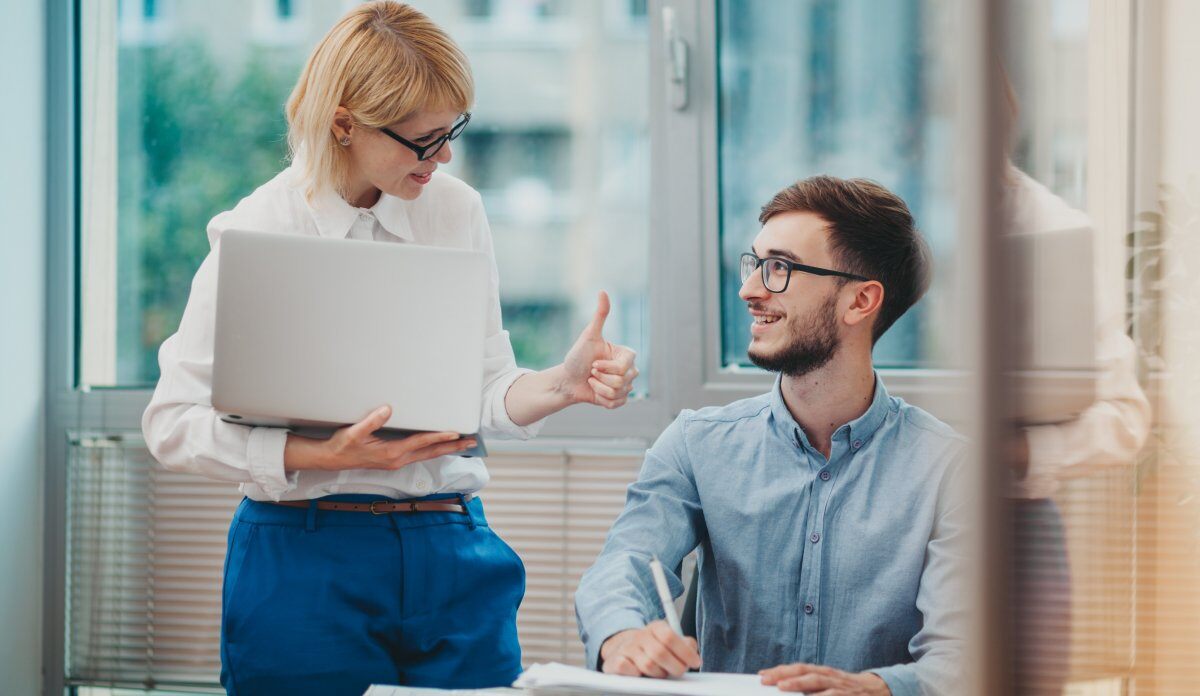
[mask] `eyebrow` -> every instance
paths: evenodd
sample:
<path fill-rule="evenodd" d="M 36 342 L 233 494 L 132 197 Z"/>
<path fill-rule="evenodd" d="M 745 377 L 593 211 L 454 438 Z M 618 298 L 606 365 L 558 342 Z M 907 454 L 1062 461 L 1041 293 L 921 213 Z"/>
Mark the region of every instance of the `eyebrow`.
<path fill-rule="evenodd" d="M 414 140 L 419 140 L 431 137 L 441 131 L 447 130 L 442 127 L 438 127 L 424 134 L 415 137 Z"/>
<path fill-rule="evenodd" d="M 802 259 L 795 254 L 785 249 L 777 249 L 773 248 L 767 250 L 765 256 L 760 256 L 760 258 L 773 257 L 781 257 L 796 263 L 802 263 Z M 757 252 L 751 246 L 751 252 L 758 256 Z"/>

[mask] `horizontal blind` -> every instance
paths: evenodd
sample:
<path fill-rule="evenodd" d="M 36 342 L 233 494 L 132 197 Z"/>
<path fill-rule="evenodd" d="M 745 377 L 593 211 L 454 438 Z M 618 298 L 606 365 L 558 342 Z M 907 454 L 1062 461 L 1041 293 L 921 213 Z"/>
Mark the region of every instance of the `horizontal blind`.
<path fill-rule="evenodd" d="M 222 574 L 228 525 L 241 496 L 235 485 L 168 471 L 154 463 L 137 432 L 72 437 L 69 457 L 67 579 L 67 676 L 70 684 L 156 688 L 216 686 L 220 668 L 219 643 Z M 593 561 L 613 520 L 623 507 L 625 487 L 636 476 L 641 456 L 573 455 L 560 450 L 541 453 L 499 453 L 488 458 L 492 481 L 482 494 L 490 524 L 521 555 L 527 570 L 527 593 L 517 619 L 525 664 L 550 660 L 582 665 L 583 653 L 574 620 L 573 593 L 583 570 Z"/>
<path fill-rule="evenodd" d="M 1133 589 L 1136 580 L 1134 549 L 1135 515 L 1135 474 L 1132 463 L 1127 467 L 1113 468 L 1066 482 L 1055 497 L 1065 525 L 1070 576 L 1070 644 L 1050 644 L 1047 639 L 1055 634 L 1020 637 L 1038 642 L 1037 650 L 1047 654 L 1069 651 L 1071 682 L 1087 682 L 1127 676 L 1132 665 Z"/>
<path fill-rule="evenodd" d="M 613 522 L 624 507 L 625 489 L 635 478 L 643 457 L 639 454 L 607 455 L 562 453 L 553 455 L 505 454 L 488 458 L 492 481 L 482 494 L 490 525 L 522 556 L 527 572 L 527 592 L 517 620 L 525 664 L 553 661 L 576 665 L 585 664 L 574 613 L 574 591 L 582 574 L 595 559 Z"/>
<path fill-rule="evenodd" d="M 226 532 L 234 510 L 241 497 L 234 485 L 164 470 L 153 461 L 137 433 L 72 438 L 69 457 L 67 616 L 67 676 L 72 683 L 144 685 L 214 685 L 219 669 L 220 592 Z"/>

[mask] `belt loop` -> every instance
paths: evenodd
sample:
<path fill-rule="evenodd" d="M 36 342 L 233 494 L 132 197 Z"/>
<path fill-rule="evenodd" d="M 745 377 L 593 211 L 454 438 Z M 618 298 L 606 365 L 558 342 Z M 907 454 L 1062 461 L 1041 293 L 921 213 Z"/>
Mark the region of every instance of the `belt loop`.
<path fill-rule="evenodd" d="M 460 505 L 462 505 L 464 513 L 467 517 L 469 530 L 476 530 L 477 523 L 471 510 L 468 506 L 468 498 L 462 493 L 458 493 L 457 495 Z"/>
<path fill-rule="evenodd" d="M 309 500 L 306 518 L 306 531 L 311 532 L 316 531 L 316 517 L 318 500 L 314 498 Z"/>

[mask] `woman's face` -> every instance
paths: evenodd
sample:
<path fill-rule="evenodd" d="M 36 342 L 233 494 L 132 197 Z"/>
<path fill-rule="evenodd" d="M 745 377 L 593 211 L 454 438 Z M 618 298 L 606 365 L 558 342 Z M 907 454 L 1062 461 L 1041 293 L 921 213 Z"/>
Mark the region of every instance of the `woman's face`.
<path fill-rule="evenodd" d="M 335 123 L 335 135 L 340 139 L 350 137 L 349 151 L 351 171 L 349 176 L 351 204 L 366 207 L 376 200 L 375 190 L 406 200 L 417 199 L 439 164 L 446 164 L 451 160 L 453 143 L 445 142 L 435 155 L 421 162 L 415 152 L 378 129 L 351 124 L 343 136 Z M 436 111 L 422 110 L 404 121 L 387 126 L 392 132 L 419 146 L 427 145 L 446 133 L 462 114 L 456 111 Z"/>

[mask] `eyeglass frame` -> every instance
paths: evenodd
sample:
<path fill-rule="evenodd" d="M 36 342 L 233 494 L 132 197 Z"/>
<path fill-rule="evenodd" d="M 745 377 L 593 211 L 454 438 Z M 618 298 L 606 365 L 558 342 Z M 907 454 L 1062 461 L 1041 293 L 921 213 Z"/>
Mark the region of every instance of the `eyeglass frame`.
<path fill-rule="evenodd" d="M 747 258 L 755 259 L 755 266 L 746 277 L 741 279 L 743 283 L 747 280 L 754 271 L 761 269 L 760 273 L 764 288 L 773 293 L 777 294 L 785 292 L 789 288 L 791 275 L 798 271 L 820 276 L 842 277 L 857 281 L 870 281 L 871 279 L 857 274 L 807 265 L 794 262 L 782 257 L 772 256 L 761 258 L 752 252 L 747 252 L 740 255 L 739 260 L 739 278 L 741 274 L 741 267 Z M 784 263 L 789 269 L 783 288 L 779 290 L 774 290 L 770 288 L 767 281 L 765 264 L 768 260 Z"/>
<path fill-rule="evenodd" d="M 458 121 L 451 125 L 448 131 L 423 147 L 406 139 L 385 127 L 378 129 L 384 134 L 413 151 L 417 155 L 418 161 L 425 161 L 435 156 L 446 143 L 457 138 L 465 129 L 471 118 L 471 112 L 464 112 Z"/>

